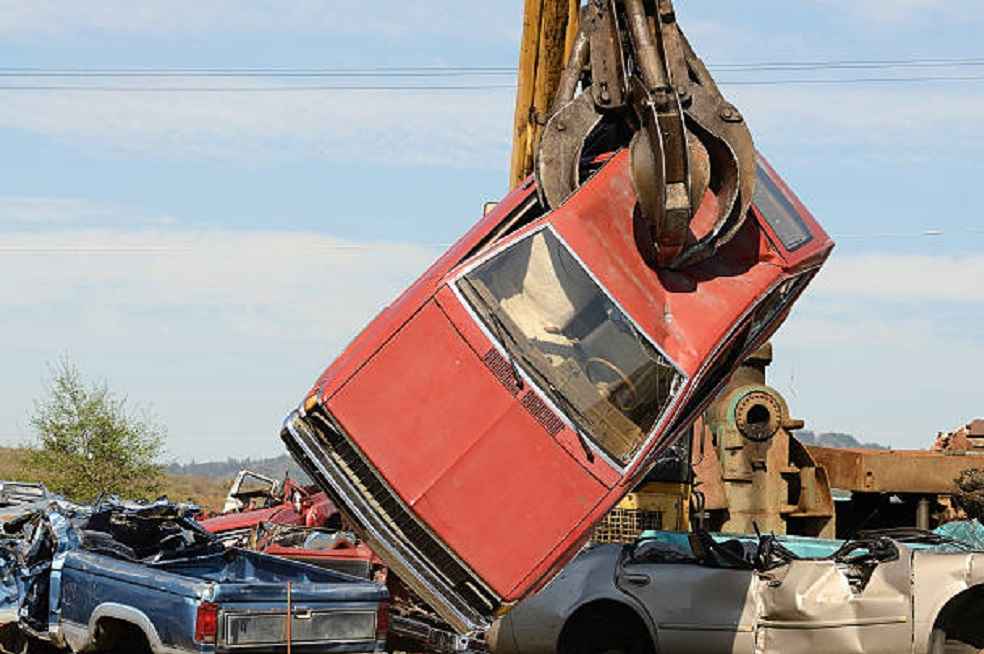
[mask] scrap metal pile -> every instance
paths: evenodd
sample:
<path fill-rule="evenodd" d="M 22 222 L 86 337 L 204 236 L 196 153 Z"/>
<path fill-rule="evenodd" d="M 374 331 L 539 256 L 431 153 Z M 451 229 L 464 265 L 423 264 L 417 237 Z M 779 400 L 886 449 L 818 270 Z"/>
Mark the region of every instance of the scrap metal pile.
<path fill-rule="evenodd" d="M 360 652 L 381 651 L 388 627 L 388 595 L 381 585 L 311 565 L 226 546 L 194 519 L 199 507 L 160 500 L 147 504 L 108 499 L 93 506 L 78 506 L 55 496 L 8 508 L 0 520 L 0 651 L 11 654 L 56 650 L 112 652 L 116 654 L 235 651 L 268 654 L 284 651 L 312 652 L 343 642 Z"/>
<path fill-rule="evenodd" d="M 0 624 L 8 641 L 17 640 L 13 626 L 25 635 L 47 640 L 50 623 L 57 623 L 61 608 L 59 573 L 69 551 L 84 550 L 139 564 L 152 564 L 218 554 L 225 548 L 201 528 L 193 518 L 199 509 L 194 506 L 161 501 L 150 504 L 125 503 L 114 499 L 104 501 L 94 506 L 80 506 L 55 496 L 44 500 L 19 505 L 5 509 L 0 526 Z"/>

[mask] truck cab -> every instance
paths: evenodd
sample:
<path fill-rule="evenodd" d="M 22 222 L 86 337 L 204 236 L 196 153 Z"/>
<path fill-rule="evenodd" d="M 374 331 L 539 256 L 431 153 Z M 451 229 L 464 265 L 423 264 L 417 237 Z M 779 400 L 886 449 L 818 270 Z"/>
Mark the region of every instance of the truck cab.
<path fill-rule="evenodd" d="M 281 436 L 294 456 L 323 488 L 385 563 L 460 634 L 480 632 L 514 603 L 538 589 L 578 552 L 599 520 L 649 472 L 658 453 L 679 438 L 749 353 L 770 338 L 833 248 L 832 241 L 764 159 L 760 158 L 755 202 L 739 232 L 713 256 L 681 271 L 657 267 L 632 182 L 627 150 L 606 157 L 576 193 L 554 211 L 545 211 L 532 179 L 506 197 L 396 301 L 384 310 L 321 376 L 286 423 Z M 709 191 L 694 224 L 714 219 L 714 199 Z"/>

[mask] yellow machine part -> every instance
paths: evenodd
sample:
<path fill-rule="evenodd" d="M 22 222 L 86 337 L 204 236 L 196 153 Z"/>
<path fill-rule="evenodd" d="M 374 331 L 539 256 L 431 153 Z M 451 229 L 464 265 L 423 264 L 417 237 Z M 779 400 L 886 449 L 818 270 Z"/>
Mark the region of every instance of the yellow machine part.
<path fill-rule="evenodd" d="M 661 482 L 649 482 L 624 497 L 617 507 L 621 509 L 661 513 L 662 519 L 662 530 L 688 532 L 690 527 L 689 510 L 691 488 L 689 484 Z"/>
<path fill-rule="evenodd" d="M 620 502 L 597 526 L 592 540 L 596 543 L 616 543 L 625 544 L 634 542 L 643 532 L 653 530 L 684 532 L 689 532 L 690 528 L 689 508 L 690 504 L 691 485 L 682 483 L 656 482 L 648 482 L 627 495 Z"/>

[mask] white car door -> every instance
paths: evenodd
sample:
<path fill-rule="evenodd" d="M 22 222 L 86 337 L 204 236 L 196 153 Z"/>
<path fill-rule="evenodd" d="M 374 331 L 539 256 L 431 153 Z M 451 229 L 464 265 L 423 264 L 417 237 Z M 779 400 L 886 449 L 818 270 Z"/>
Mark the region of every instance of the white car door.
<path fill-rule="evenodd" d="M 657 629 L 658 651 L 662 654 L 754 654 L 755 632 L 757 612 L 755 599 L 757 572 L 749 570 L 710 568 L 694 563 L 629 563 L 623 566 L 616 583 L 620 588 L 637 598 L 648 610 Z"/>

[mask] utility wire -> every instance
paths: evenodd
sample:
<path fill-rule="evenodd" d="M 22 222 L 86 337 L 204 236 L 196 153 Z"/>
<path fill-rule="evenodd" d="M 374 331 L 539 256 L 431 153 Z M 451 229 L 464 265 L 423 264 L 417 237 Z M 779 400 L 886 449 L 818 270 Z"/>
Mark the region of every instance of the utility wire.
<path fill-rule="evenodd" d="M 187 77 L 192 76 L 219 77 L 428 77 L 486 75 L 516 75 L 515 66 L 376 66 L 372 67 L 108 67 L 104 68 L 58 67 L 0 67 L 0 77 Z M 984 57 L 943 59 L 943 58 L 864 60 L 797 61 L 783 61 L 717 64 L 709 66 L 716 70 L 732 72 L 763 72 L 870 69 L 984 67 Z"/>
<path fill-rule="evenodd" d="M 875 84 L 879 85 L 896 83 L 897 84 L 908 84 L 938 82 L 948 82 L 977 81 L 984 80 L 984 75 L 967 75 L 965 76 L 924 76 L 902 77 L 870 77 L 848 78 L 833 78 L 762 80 L 736 80 L 719 82 L 721 86 L 778 86 L 801 85 L 852 85 Z"/>
<path fill-rule="evenodd" d="M 216 250 L 213 244 L 188 243 L 180 246 L 78 246 L 74 245 L 54 246 L 0 246 L 0 254 L 58 254 L 63 255 L 86 254 L 184 254 L 203 249 Z M 918 232 L 902 233 L 836 234 L 832 236 L 835 240 L 882 240 L 888 238 L 940 238 L 952 235 L 956 236 L 965 231 L 971 233 L 984 233 L 984 229 L 968 228 L 964 230 L 955 230 L 929 229 Z M 446 249 L 451 247 L 451 243 L 394 243 L 374 245 L 320 245 L 312 244 L 301 248 L 316 251 L 363 252 L 390 251 L 395 248 L 408 247 L 427 249 Z"/>
<path fill-rule="evenodd" d="M 272 93 L 342 91 L 350 92 L 363 91 L 389 92 L 398 91 L 424 91 L 428 92 L 463 91 L 516 90 L 516 84 L 409 85 L 363 85 L 341 84 L 308 85 L 248 86 L 146 86 L 112 85 L 20 84 L 16 85 L 0 85 L 0 91 L 114 92 L 165 93 Z M 960 76 L 867 77 L 849 78 L 798 78 L 771 80 L 726 80 L 719 82 L 719 86 L 785 86 L 808 85 L 879 85 L 982 81 L 984 75 Z"/>
<path fill-rule="evenodd" d="M 518 87 L 514 84 L 488 85 L 477 84 L 473 85 L 295 85 L 246 87 L 242 86 L 131 86 L 119 85 L 115 86 L 99 85 L 0 85 L 0 91 L 53 91 L 98 92 L 183 93 L 265 93 L 331 91 L 423 91 L 430 92 L 455 91 L 514 90 Z"/>
<path fill-rule="evenodd" d="M 515 90 L 515 83 L 477 83 L 419 84 L 351 83 L 343 80 L 425 80 L 500 77 L 515 78 L 515 67 L 491 66 L 379 66 L 375 67 L 126 67 L 87 68 L 75 67 L 0 67 L 0 79 L 19 80 L 24 82 L 0 84 L 0 91 L 112 92 L 163 93 L 262 93 L 345 91 L 350 92 L 384 92 L 407 91 L 433 92 Z M 864 70 L 984 68 L 984 58 L 913 58 L 909 59 L 805 61 L 784 61 L 719 64 L 711 68 L 722 72 L 753 74 L 816 71 L 849 71 Z M 968 82 L 984 80 L 984 74 L 940 74 L 934 75 L 791 78 L 742 78 L 722 81 L 721 86 L 867 85 L 910 84 L 941 82 Z M 262 79 L 273 80 L 336 79 L 344 82 L 332 84 L 288 84 L 269 86 L 216 85 L 78 84 L 63 83 L 69 80 L 125 80 L 172 79 Z M 59 80 L 54 83 L 31 82 L 43 79 Z"/>

